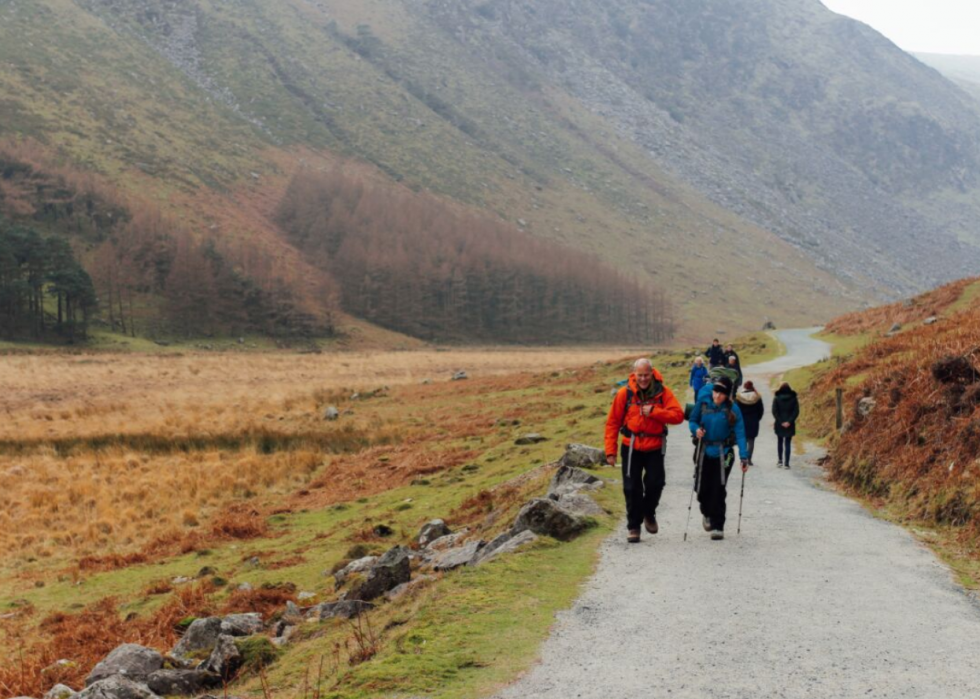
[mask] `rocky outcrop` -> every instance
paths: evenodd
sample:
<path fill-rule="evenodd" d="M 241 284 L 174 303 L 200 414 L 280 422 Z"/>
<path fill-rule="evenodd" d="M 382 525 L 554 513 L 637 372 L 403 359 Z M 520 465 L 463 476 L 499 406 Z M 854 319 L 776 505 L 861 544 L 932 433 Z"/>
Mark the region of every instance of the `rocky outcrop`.
<path fill-rule="evenodd" d="M 559 464 L 564 467 L 586 468 L 593 467 L 597 467 L 606 465 L 605 452 L 601 449 L 581 444 L 567 444 L 565 452 L 559 461 Z"/>
<path fill-rule="evenodd" d="M 552 478 L 547 494 L 551 499 L 557 499 L 564 495 L 574 494 L 584 489 L 594 490 L 602 487 L 602 480 L 580 468 L 562 465 Z"/>
<path fill-rule="evenodd" d="M 411 576 L 410 552 L 406 547 L 396 546 L 379 559 L 370 567 L 365 578 L 356 584 L 346 597 L 350 600 L 370 601 L 380 597 L 386 592 L 409 580 Z"/>
<path fill-rule="evenodd" d="M 115 676 L 121 676 L 130 680 L 141 681 L 156 671 L 162 669 L 164 664 L 164 659 L 161 654 L 151 649 L 135 644 L 124 644 L 113 650 L 106 658 L 96 665 L 85 681 L 86 686 L 90 686 L 104 679 Z"/>
<path fill-rule="evenodd" d="M 420 547 L 425 547 L 437 539 L 453 533 L 444 520 L 440 519 L 436 519 L 428 522 L 421 528 L 417 541 Z"/>
<path fill-rule="evenodd" d="M 146 686 L 154 693 L 161 696 L 180 696 L 197 695 L 222 685 L 222 676 L 203 669 L 177 670 L 163 669 L 152 673 L 145 681 Z"/>
<path fill-rule="evenodd" d="M 549 498 L 539 498 L 530 501 L 522 508 L 512 528 L 515 533 L 527 530 L 539 535 L 548 536 L 563 541 L 570 541 L 595 524 L 587 518 L 574 513 L 566 509 L 559 503 Z"/>
<path fill-rule="evenodd" d="M 114 675 L 93 683 L 84 690 L 76 695 L 76 699 L 159 699 L 159 695 L 152 692 L 145 684 L 139 683 L 120 675 Z"/>

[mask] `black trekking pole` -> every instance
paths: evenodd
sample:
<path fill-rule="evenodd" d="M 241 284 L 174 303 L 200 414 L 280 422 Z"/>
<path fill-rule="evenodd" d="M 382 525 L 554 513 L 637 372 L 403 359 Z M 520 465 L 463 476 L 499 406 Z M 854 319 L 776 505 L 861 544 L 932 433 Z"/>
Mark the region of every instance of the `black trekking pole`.
<path fill-rule="evenodd" d="M 740 534 L 742 515 L 742 508 L 744 499 L 745 485 L 745 477 L 748 470 L 743 470 L 741 482 L 741 486 L 740 503 L 738 521 L 737 535 L 741 535 Z"/>
<path fill-rule="evenodd" d="M 702 450 L 703 446 L 703 438 L 699 438 L 696 453 L 696 467 L 693 490 L 690 497 L 687 521 L 685 529 L 683 542 L 687 541 L 689 526 L 692 513 L 694 496 L 698 488 L 702 464 L 703 454 Z"/>
<path fill-rule="evenodd" d="M 631 433 L 630 440 L 630 447 L 628 455 L 627 464 L 627 479 L 631 479 L 631 465 L 634 448 L 635 440 L 635 434 Z"/>

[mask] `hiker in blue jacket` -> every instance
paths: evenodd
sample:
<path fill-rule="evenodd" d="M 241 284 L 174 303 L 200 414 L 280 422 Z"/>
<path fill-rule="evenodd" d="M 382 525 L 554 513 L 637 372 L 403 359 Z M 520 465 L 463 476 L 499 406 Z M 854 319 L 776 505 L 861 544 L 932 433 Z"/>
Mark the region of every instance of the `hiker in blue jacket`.
<path fill-rule="evenodd" d="M 696 398 L 701 389 L 704 387 L 709 378 L 709 369 L 704 364 L 704 358 L 698 355 L 695 359 L 690 372 L 689 384 L 691 387 Z"/>
<path fill-rule="evenodd" d="M 699 462 L 696 487 L 705 530 L 710 532 L 712 540 L 723 540 L 726 515 L 727 481 L 731 471 L 731 465 L 726 466 L 727 456 L 734 456 L 734 446 L 737 445 L 743 472 L 747 471 L 749 454 L 746 442 L 745 424 L 740 408 L 732 399 L 734 386 L 730 378 L 718 377 L 700 392 L 689 422 L 691 433 L 700 441 Z"/>

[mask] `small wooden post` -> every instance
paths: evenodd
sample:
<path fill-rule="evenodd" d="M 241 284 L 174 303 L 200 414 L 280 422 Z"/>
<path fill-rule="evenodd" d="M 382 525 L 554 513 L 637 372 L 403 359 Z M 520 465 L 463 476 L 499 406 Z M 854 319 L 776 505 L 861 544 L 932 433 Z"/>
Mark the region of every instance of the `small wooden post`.
<path fill-rule="evenodd" d="M 836 426 L 838 431 L 841 431 L 844 423 L 844 415 L 843 404 L 844 388 L 836 388 Z"/>

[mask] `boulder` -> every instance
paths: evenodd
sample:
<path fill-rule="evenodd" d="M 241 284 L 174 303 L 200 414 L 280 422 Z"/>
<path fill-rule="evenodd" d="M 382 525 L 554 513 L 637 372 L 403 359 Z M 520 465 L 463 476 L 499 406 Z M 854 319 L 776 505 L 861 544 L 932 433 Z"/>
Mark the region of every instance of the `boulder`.
<path fill-rule="evenodd" d="M 927 318 L 923 321 L 924 325 L 928 326 L 936 324 L 938 322 L 938 318 L 934 316 L 932 317 Z"/>
<path fill-rule="evenodd" d="M 406 547 L 397 546 L 387 552 L 371 567 L 365 579 L 357 584 L 350 592 L 348 596 L 349 600 L 371 601 L 381 596 L 386 592 L 410 580 L 411 575 L 410 564 L 410 551 Z"/>
<path fill-rule="evenodd" d="M 222 631 L 223 618 L 217 617 L 195 619 L 170 653 L 178 659 L 185 659 L 193 654 L 210 653 L 215 646 Z"/>
<path fill-rule="evenodd" d="M 433 569 L 437 571 L 447 571 L 468 565 L 474 561 L 477 557 L 481 548 L 485 545 L 485 541 L 471 541 L 459 547 L 446 550 L 433 557 L 432 564 Z"/>
<path fill-rule="evenodd" d="M 229 615 L 223 618 L 220 628 L 220 633 L 225 635 L 238 636 L 249 636 L 260 632 L 263 627 L 262 615 L 258 613 L 248 613 L 246 614 L 237 614 Z"/>
<path fill-rule="evenodd" d="M 244 660 L 234 641 L 234 637 L 227 635 L 220 635 L 207 661 L 202 664 L 199 669 L 212 673 L 225 680 L 232 678 L 242 664 Z"/>
<path fill-rule="evenodd" d="M 93 683 L 81 692 L 74 696 L 78 699 L 159 699 L 158 695 L 153 693 L 146 685 L 136 682 L 121 675 L 114 675 Z"/>
<path fill-rule="evenodd" d="M 115 649 L 92 670 L 85 681 L 86 686 L 90 686 L 99 681 L 110 677 L 119 675 L 132 680 L 141 681 L 149 675 L 163 667 L 164 659 L 162 655 L 156 651 L 136 644 L 123 644 Z"/>
<path fill-rule="evenodd" d="M 367 556 L 360 559 L 353 561 L 342 569 L 334 573 L 337 588 L 342 587 L 346 582 L 350 576 L 367 571 L 378 561 L 378 557 L 374 556 Z"/>
<path fill-rule="evenodd" d="M 522 508 L 515 521 L 512 530 L 515 534 L 525 530 L 529 530 L 538 535 L 548 536 L 563 541 L 569 541 L 593 525 L 589 520 L 565 509 L 557 502 L 549 498 L 539 498 L 530 501 Z"/>
<path fill-rule="evenodd" d="M 222 686 L 222 676 L 202 669 L 186 670 L 173 670 L 165 669 L 154 672 L 147 678 L 145 683 L 150 690 L 159 696 L 178 696 L 197 695 L 205 691 Z"/>
<path fill-rule="evenodd" d="M 535 433 L 531 433 L 522 436 L 515 440 L 515 445 L 524 446 L 537 444 L 548 440 L 547 438 L 540 434 Z"/>
<path fill-rule="evenodd" d="M 466 380 L 469 378 L 467 372 L 462 370 L 454 373 L 451 380 L 454 381 Z"/>
<path fill-rule="evenodd" d="M 420 546 L 423 547 L 440 538 L 453 533 L 443 519 L 434 519 L 422 526 L 417 541 Z"/>
<path fill-rule="evenodd" d="M 559 462 L 561 466 L 581 468 L 598 466 L 602 466 L 606 464 L 605 452 L 601 449 L 581 444 L 568 444 L 564 453 Z"/>
<path fill-rule="evenodd" d="M 512 553 L 525 546 L 537 541 L 538 536 L 529 530 L 525 530 L 517 533 L 505 532 L 497 537 L 481 549 L 480 553 L 470 565 L 481 565 L 502 555 Z"/>
<path fill-rule="evenodd" d="M 895 333 L 899 332 L 902 328 L 902 324 L 895 322 L 891 327 L 889 331 L 891 333 Z"/>
<path fill-rule="evenodd" d="M 339 419 L 341 415 L 339 409 L 333 406 L 331 406 L 325 409 L 323 419 L 327 421 L 335 421 Z"/>
<path fill-rule="evenodd" d="M 605 512 L 591 497 L 582 493 L 564 494 L 558 500 L 561 507 L 568 511 L 581 516 L 587 517 L 603 515 Z"/>
<path fill-rule="evenodd" d="M 552 478 L 547 494 L 549 498 L 556 499 L 563 495 L 575 493 L 586 487 L 594 487 L 601 484 L 601 480 L 595 476 L 577 467 L 562 465 Z"/>
<path fill-rule="evenodd" d="M 468 528 L 464 530 L 440 537 L 430 542 L 425 552 L 423 552 L 424 557 L 428 558 L 434 552 L 443 551 L 455 547 L 461 539 L 465 537 L 468 533 Z"/>
<path fill-rule="evenodd" d="M 323 620 L 335 618 L 350 619 L 354 618 L 374 608 L 374 604 L 360 600 L 343 600 L 335 602 L 321 604 L 312 608 L 308 614 L 307 618 Z"/>
<path fill-rule="evenodd" d="M 865 418 L 871 415 L 875 410 L 877 403 L 875 399 L 871 397 L 865 397 L 860 399 L 857 405 L 857 412 L 861 417 Z"/>
<path fill-rule="evenodd" d="M 53 687 L 44 695 L 43 699 L 70 699 L 77 694 L 73 689 L 63 684 L 58 684 Z"/>

